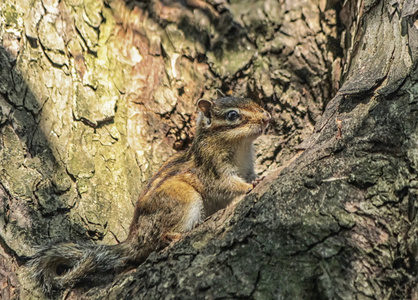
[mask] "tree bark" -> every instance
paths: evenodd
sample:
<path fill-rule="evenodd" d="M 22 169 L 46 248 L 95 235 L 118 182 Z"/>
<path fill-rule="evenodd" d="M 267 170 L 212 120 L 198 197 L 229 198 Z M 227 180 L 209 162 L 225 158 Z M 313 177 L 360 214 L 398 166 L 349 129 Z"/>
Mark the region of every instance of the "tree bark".
<path fill-rule="evenodd" d="M 65 299 L 212 299 L 225 298 L 276 299 L 418 299 L 417 177 L 418 43 L 418 6 L 412 1 L 313 1 L 192 1 L 122 1 L 54 0 L 12 1 L 0 2 L 0 246 L 0 294 L 2 299 L 29 299 L 45 297 L 26 280 L 27 270 L 20 266 L 23 257 L 34 253 L 36 246 L 63 240 L 90 239 L 109 244 L 124 240 L 133 210 L 133 206 L 144 182 L 169 155 L 188 146 L 193 136 L 195 100 L 201 97 L 214 97 L 215 91 L 257 99 L 271 112 L 274 119 L 270 132 L 257 141 L 259 173 L 270 175 L 238 205 L 219 212 L 178 242 L 161 253 L 154 253 L 136 271 L 121 275 L 107 286 L 68 290 Z"/>

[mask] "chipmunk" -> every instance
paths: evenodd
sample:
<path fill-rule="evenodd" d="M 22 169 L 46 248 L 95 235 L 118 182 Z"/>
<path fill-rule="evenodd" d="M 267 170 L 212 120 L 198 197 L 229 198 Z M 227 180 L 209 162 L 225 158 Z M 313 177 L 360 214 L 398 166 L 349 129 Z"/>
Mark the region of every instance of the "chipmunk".
<path fill-rule="evenodd" d="M 35 277 L 43 286 L 46 293 L 56 290 L 72 287 L 78 284 L 98 281 L 98 274 L 116 273 L 123 270 L 136 267 L 146 259 L 151 252 L 160 250 L 180 238 L 181 234 L 191 230 L 209 216 L 219 210 L 224 208 L 234 200 L 250 191 L 256 178 L 254 170 L 252 142 L 265 130 L 271 118 L 269 114 L 251 99 L 224 97 L 214 101 L 201 99 L 197 103 L 199 112 L 195 137 L 190 148 L 171 157 L 150 180 L 140 195 L 136 205 L 127 240 L 115 245 L 100 245 L 71 242 L 57 244 L 39 252 L 32 257 L 29 263 Z"/>

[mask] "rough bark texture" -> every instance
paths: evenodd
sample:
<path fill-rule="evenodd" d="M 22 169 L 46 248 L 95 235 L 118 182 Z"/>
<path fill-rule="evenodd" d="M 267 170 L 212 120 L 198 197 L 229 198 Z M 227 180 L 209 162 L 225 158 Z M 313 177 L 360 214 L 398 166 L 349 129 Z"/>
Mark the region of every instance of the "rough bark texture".
<path fill-rule="evenodd" d="M 274 122 L 269 134 L 257 140 L 259 173 L 273 173 L 235 208 L 220 212 L 163 253 L 155 253 L 134 272 L 122 275 L 110 286 L 68 291 L 67 298 L 128 299 L 136 298 L 159 299 L 277 298 L 290 299 L 417 299 L 418 240 L 417 236 L 418 158 L 417 102 L 418 6 L 412 1 L 290 1 L 199 1 L 136 1 L 54 0 L 8 1 L 0 2 L 0 284 L 1 299 L 44 297 L 25 279 L 26 269 L 20 266 L 20 257 L 34 253 L 36 246 L 60 240 L 91 239 L 114 243 L 124 239 L 136 198 L 144 182 L 171 153 L 188 145 L 193 136 L 194 103 L 197 98 L 214 96 L 216 87 L 226 94 L 256 98 L 273 114 Z M 293 157 L 298 149 L 301 153 L 281 173 L 275 171 Z"/>

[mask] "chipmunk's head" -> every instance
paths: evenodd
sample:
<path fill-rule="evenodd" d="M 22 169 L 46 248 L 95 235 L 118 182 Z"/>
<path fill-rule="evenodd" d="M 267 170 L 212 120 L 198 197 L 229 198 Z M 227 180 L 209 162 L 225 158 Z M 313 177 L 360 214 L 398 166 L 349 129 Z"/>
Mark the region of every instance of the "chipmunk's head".
<path fill-rule="evenodd" d="M 202 133 L 207 135 L 220 137 L 225 141 L 230 141 L 253 140 L 263 133 L 271 119 L 271 115 L 255 102 L 253 100 L 245 98 L 225 97 L 215 100 L 210 100 L 200 99 L 197 103 L 199 111 L 199 117 L 197 123 L 197 130 L 198 134 Z"/>

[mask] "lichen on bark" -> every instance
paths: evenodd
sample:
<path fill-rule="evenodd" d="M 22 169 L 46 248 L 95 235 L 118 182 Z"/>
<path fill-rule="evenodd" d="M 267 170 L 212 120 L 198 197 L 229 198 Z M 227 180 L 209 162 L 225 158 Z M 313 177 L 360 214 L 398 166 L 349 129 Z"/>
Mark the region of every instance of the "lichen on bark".
<path fill-rule="evenodd" d="M 234 210 L 230 208 L 214 216 L 178 243 L 161 253 L 155 253 L 133 273 L 121 275 L 113 285 L 89 290 L 72 290 L 66 295 L 68 299 L 81 297 L 127 299 L 134 297 L 161 298 L 290 298 L 343 298 L 416 297 L 417 225 L 416 138 L 417 50 L 416 6 L 409 1 L 325 1 L 164 1 L 8 0 L 0 3 L 0 228 L 1 299 L 44 297 L 25 279 L 25 267 L 18 268 L 20 257 L 33 254 L 36 246 L 62 240 L 86 239 L 109 244 L 123 240 L 126 235 L 134 204 L 143 184 L 171 154 L 188 146 L 193 137 L 195 100 L 214 97 L 218 88 L 222 93 L 254 98 L 271 111 L 274 121 L 268 133 L 256 142 L 259 174 L 272 174 Z"/>

